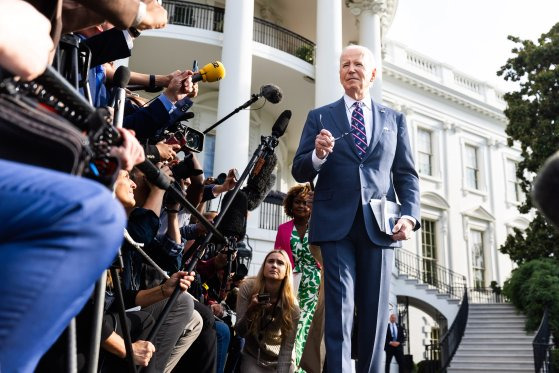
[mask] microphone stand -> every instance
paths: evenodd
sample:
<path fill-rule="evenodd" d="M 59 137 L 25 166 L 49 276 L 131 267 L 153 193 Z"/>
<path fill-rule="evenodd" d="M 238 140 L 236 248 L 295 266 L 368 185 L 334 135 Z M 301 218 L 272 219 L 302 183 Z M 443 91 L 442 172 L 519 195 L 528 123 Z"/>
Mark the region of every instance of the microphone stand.
<path fill-rule="evenodd" d="M 204 136 L 206 134 L 229 118 L 237 113 L 241 110 L 245 109 L 251 105 L 258 100 L 261 96 L 260 94 L 252 94 L 251 98 L 243 104 L 235 109 L 230 113 L 205 130 L 203 132 Z"/>
<path fill-rule="evenodd" d="M 225 214 L 231 205 L 242 185 L 254 167 L 258 159 L 269 152 L 273 152 L 275 148 L 279 143 L 277 137 L 272 136 L 261 136 L 261 143 L 257 148 L 245 169 L 237 182 L 236 186 L 231 192 L 232 196 L 222 208 L 215 222 L 214 230 L 210 230 L 204 240 L 196 250 L 191 260 L 186 267 L 185 272 L 190 273 L 196 267 L 197 263 L 204 255 L 207 245 L 210 241 L 215 233 L 214 232 L 219 226 Z M 178 283 L 161 313 L 159 318 L 149 334 L 147 340 L 152 340 L 158 332 L 164 321 L 178 297 L 180 293 L 180 287 Z M 230 240 L 223 240 L 227 246 L 231 244 Z"/>

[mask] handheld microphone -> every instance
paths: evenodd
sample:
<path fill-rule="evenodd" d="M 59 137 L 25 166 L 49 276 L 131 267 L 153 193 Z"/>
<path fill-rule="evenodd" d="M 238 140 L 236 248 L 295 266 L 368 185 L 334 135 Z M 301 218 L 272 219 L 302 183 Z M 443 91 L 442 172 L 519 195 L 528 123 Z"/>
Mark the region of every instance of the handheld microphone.
<path fill-rule="evenodd" d="M 277 104 L 278 103 L 282 100 L 283 95 L 281 89 L 277 86 L 272 84 L 268 84 L 261 87 L 260 92 L 258 96 L 263 97 L 268 101 L 273 104 Z"/>
<path fill-rule="evenodd" d="M 220 80 L 225 77 L 226 73 L 225 69 L 223 65 L 220 61 L 216 61 L 209 63 L 204 66 L 197 72 L 192 76 L 192 82 L 195 83 L 199 81 L 208 82 L 214 82 Z"/>
<path fill-rule="evenodd" d="M 114 92 L 113 102 L 114 112 L 113 125 L 117 128 L 122 128 L 123 122 L 124 113 L 125 95 L 125 88 L 128 83 L 130 79 L 130 70 L 125 66 L 121 66 L 117 68 L 113 77 L 113 84 L 115 85 Z"/>

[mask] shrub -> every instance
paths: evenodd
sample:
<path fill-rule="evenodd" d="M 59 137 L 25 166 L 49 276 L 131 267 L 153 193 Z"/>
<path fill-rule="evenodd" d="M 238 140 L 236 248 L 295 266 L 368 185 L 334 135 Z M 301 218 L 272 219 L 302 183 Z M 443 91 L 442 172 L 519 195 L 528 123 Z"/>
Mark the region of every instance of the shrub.
<path fill-rule="evenodd" d="M 505 283 L 503 289 L 503 293 L 509 298 L 516 308 L 520 310 L 527 316 L 526 331 L 533 331 L 537 329 L 543 315 L 545 308 L 549 308 L 549 319 L 552 332 L 555 336 L 559 336 L 559 263 L 556 259 L 547 258 L 545 259 L 535 259 L 522 264 L 512 272 L 511 276 Z"/>

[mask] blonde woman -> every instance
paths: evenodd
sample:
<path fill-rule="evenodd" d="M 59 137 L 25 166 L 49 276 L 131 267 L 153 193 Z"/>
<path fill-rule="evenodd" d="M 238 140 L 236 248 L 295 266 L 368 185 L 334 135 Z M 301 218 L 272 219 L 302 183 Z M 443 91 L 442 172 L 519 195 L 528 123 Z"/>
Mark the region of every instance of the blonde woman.
<path fill-rule="evenodd" d="M 271 372 L 286 373 L 295 371 L 295 366 L 292 355 L 300 312 L 293 289 L 291 263 L 287 254 L 284 250 L 273 250 L 267 254 L 261 267 L 256 277 L 246 279 L 240 286 L 237 304 L 237 321 L 235 328 L 239 336 L 245 338 L 241 368 L 242 373 L 257 373 Z"/>

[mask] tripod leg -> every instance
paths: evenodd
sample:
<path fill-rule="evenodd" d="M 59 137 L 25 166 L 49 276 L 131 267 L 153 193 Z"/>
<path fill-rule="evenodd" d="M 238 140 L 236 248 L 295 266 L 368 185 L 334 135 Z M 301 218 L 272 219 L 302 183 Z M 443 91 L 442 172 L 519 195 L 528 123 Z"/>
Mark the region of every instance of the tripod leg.
<path fill-rule="evenodd" d="M 106 287 L 107 272 L 105 270 L 96 284 L 94 296 L 94 303 L 93 318 L 91 328 L 91 341 L 89 353 L 89 362 L 87 372 L 90 373 L 97 373 L 98 369 L 99 351 L 100 350 L 102 321 L 104 312 L 104 302 Z"/>
<path fill-rule="evenodd" d="M 133 358 L 133 354 L 132 343 L 129 328 L 128 330 L 128 325 L 126 322 L 125 308 L 119 274 L 116 268 L 111 267 L 110 271 L 112 276 L 115 289 L 116 299 L 118 303 L 119 307 L 119 317 L 122 327 L 123 334 L 123 338 L 125 342 L 126 352 L 126 357 L 128 364 L 130 372 L 136 373 L 137 371 Z"/>
<path fill-rule="evenodd" d="M 76 332 L 76 321 L 73 317 L 67 328 L 67 341 L 68 343 L 67 360 L 68 373 L 77 373 L 77 355 Z"/>

